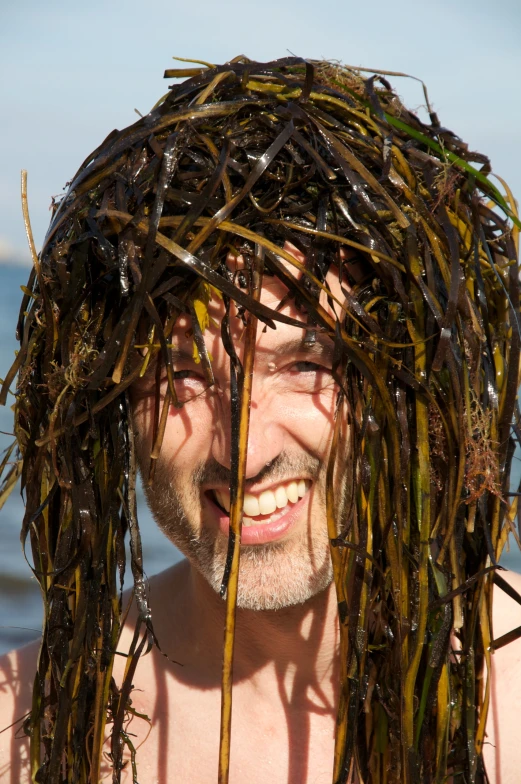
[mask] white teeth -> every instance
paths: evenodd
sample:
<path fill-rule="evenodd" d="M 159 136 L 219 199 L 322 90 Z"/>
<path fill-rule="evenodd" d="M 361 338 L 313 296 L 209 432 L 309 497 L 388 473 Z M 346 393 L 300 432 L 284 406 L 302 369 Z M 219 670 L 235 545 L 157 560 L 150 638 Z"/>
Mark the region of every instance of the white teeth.
<path fill-rule="evenodd" d="M 268 514 L 272 514 L 277 509 L 277 505 L 274 493 L 270 490 L 265 490 L 267 491 L 262 492 L 259 498 L 259 503 L 260 513 L 264 515 Z"/>
<path fill-rule="evenodd" d="M 260 524 L 259 520 L 253 519 L 263 515 L 270 515 L 270 517 L 263 520 L 263 524 L 276 521 L 289 509 L 289 505 L 295 503 L 306 494 L 310 486 L 309 480 L 302 479 L 298 481 L 293 481 L 285 485 L 278 485 L 274 491 L 270 490 L 263 491 L 258 497 L 250 493 L 245 493 L 243 508 L 243 525 L 247 527 Z M 219 505 L 229 513 L 230 509 L 230 491 L 222 489 L 215 489 L 214 494 Z"/>
<path fill-rule="evenodd" d="M 226 511 L 230 512 L 230 495 L 229 491 L 221 490 L 215 490 L 215 495 L 217 500 L 221 507 L 223 507 Z"/>
<path fill-rule="evenodd" d="M 296 503 L 299 497 L 298 490 L 297 482 L 294 481 L 286 486 L 286 491 L 288 499 L 291 503 Z"/>
<path fill-rule="evenodd" d="M 244 497 L 243 511 L 247 516 L 251 517 L 255 517 L 261 514 L 259 503 L 259 499 L 253 495 L 246 493 Z"/>
<path fill-rule="evenodd" d="M 287 505 L 288 499 L 284 486 L 280 485 L 276 488 L 274 495 L 277 507 L 279 509 L 283 508 Z"/>

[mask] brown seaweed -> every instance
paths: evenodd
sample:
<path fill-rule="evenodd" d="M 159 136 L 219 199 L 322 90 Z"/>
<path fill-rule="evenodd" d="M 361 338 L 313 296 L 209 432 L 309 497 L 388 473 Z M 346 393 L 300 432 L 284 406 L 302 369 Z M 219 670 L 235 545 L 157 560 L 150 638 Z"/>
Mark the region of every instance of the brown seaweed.
<path fill-rule="evenodd" d="M 40 255 L 32 243 L 23 184 L 24 211 L 34 262 L 17 323 L 21 348 L 0 392 L 2 405 L 18 373 L 15 410 L 16 460 L 8 470 L 11 452 L 2 463 L 1 506 L 20 473 L 27 502 L 21 538 L 30 548 L 44 603 L 43 635 L 30 720 L 32 771 L 41 783 L 97 781 L 106 722 L 111 723 L 113 782 L 120 781 L 123 746 L 129 747 L 134 773 L 140 762 L 127 731 L 133 675 L 141 653 L 156 641 L 147 598 L 135 501 L 135 455 L 127 389 L 157 356 L 169 376 L 166 398 L 157 400 L 149 482 L 153 481 L 170 405 L 177 405 L 169 340 L 179 313 L 191 314 L 195 346 L 210 386 L 214 378 L 195 304 L 202 281 L 220 291 L 228 308 L 220 333 L 231 364 L 232 477 L 229 552 L 221 590 L 226 599 L 219 782 L 229 780 L 233 648 L 251 376 L 258 319 L 272 330 L 278 323 L 303 324 L 259 302 L 262 275 L 278 276 L 306 316 L 309 342 L 324 331 L 334 343 L 334 371 L 339 387 L 335 429 L 328 463 L 327 520 L 339 612 L 341 677 L 333 780 L 384 783 L 444 782 L 449 775 L 471 782 L 485 781 L 482 753 L 490 687 L 480 688 L 490 668 L 490 652 L 520 635 L 519 629 L 493 642 L 490 616 L 493 585 L 508 591 L 497 564 L 517 512 L 518 496 L 509 494 L 509 472 L 519 431 L 516 398 L 520 369 L 518 218 L 512 193 L 492 183 L 488 158 L 472 151 L 431 112 L 429 125 L 407 110 L 389 85 L 386 74 L 293 57 L 261 64 L 240 56 L 227 63 L 167 70 L 165 77 L 179 80 L 147 115 L 125 130 L 113 132 L 83 163 L 56 210 Z M 127 530 L 139 620 L 120 687 L 112 679 L 112 665 L 123 621 L 120 574 Z M 341 246 L 356 253 L 366 272 L 338 304 L 336 320 L 319 302 L 330 268 L 342 269 Z M 246 351 L 241 365 L 230 332 L 230 302 L 240 306 L 246 325 Z M 336 519 L 332 478 L 340 460 L 349 496 L 344 519 Z M 246 290 L 231 277 L 225 261 L 230 251 L 246 258 Z M 351 417 L 350 455 L 339 450 L 339 433 L 346 416 Z M 283 245 L 288 239 L 307 256 L 300 265 Z M 462 650 L 451 656 L 454 639 Z"/>

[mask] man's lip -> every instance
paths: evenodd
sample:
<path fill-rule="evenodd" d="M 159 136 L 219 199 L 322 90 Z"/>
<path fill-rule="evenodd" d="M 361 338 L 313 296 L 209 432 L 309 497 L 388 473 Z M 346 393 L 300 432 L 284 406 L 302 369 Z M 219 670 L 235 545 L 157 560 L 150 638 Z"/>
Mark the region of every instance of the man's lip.
<path fill-rule="evenodd" d="M 241 536 L 241 544 L 246 545 L 264 544 L 282 539 L 297 523 L 309 501 L 310 495 L 309 490 L 305 495 L 292 505 L 285 514 L 273 523 L 261 523 L 257 525 L 243 526 Z M 225 536 L 229 536 L 229 515 L 220 508 L 214 500 L 211 493 L 205 493 L 205 499 L 210 508 L 210 520 L 217 525 L 221 533 Z"/>
<path fill-rule="evenodd" d="M 268 485 L 254 486 L 256 487 L 245 485 L 244 492 L 250 494 L 258 496 L 263 492 L 268 490 L 272 491 L 282 485 L 284 486 L 296 481 L 297 485 L 299 481 L 304 480 L 312 485 L 313 479 L 306 476 L 300 475 L 296 477 L 284 478 L 277 481 L 273 481 Z M 210 486 L 203 486 L 202 490 L 204 494 L 212 494 L 216 491 L 221 491 L 230 492 L 230 485 L 212 485 Z"/>

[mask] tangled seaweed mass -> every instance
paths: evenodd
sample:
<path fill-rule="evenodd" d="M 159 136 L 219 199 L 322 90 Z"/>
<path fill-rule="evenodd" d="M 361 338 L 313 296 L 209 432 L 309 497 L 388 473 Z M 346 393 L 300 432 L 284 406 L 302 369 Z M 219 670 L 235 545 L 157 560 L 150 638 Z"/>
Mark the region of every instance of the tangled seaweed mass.
<path fill-rule="evenodd" d="M 489 159 L 470 150 L 431 113 L 428 125 L 406 109 L 385 78 L 341 65 L 293 58 L 258 64 L 242 56 L 219 67 L 204 63 L 164 73 L 177 82 L 149 113 L 124 131 L 114 131 L 86 160 L 55 209 L 46 240 L 25 289 L 18 325 L 20 352 L 2 387 L 2 404 L 18 372 L 15 423 L 19 459 L 13 469 L 5 456 L 4 497 L 20 475 L 26 503 L 21 539 L 30 551 L 44 601 L 43 637 L 30 719 L 26 720 L 35 782 L 98 782 L 105 724 L 111 725 L 113 782 L 120 780 L 133 674 L 140 654 L 156 641 L 147 599 L 136 510 L 136 462 L 127 390 L 156 357 L 166 369 L 169 385 L 163 400 L 158 395 L 148 482 L 153 482 L 169 407 L 184 405 L 177 397 L 169 341 L 178 315 L 191 314 L 194 343 L 209 386 L 213 383 L 212 362 L 202 339 L 209 286 L 220 291 L 229 314 L 232 300 L 246 325 L 273 328 L 290 318 L 258 301 L 258 276 L 278 276 L 306 320 L 309 341 L 325 331 L 334 343 L 334 370 L 339 387 L 336 421 L 350 419 L 352 458 L 347 466 L 348 516 L 336 521 L 330 484 L 327 515 L 341 632 L 341 683 L 335 754 L 335 782 L 441 782 L 461 772 L 469 782 L 485 781 L 482 753 L 489 697 L 491 650 L 507 641 L 491 639 L 492 584 L 503 586 L 496 564 L 510 531 L 516 536 L 517 497 L 509 495 L 510 467 L 519 430 L 516 397 L 520 366 L 518 220 L 512 195 L 504 182 L 505 197 L 491 181 Z M 237 583 L 250 375 L 256 341 L 249 340 L 242 365 L 230 337 L 230 318 L 223 319 L 221 340 L 231 359 L 233 463 L 231 530 L 223 587 L 232 621 Z M 122 622 L 121 588 L 128 530 L 139 620 L 122 685 L 112 679 L 112 665 Z M 318 302 L 332 264 L 349 280 L 340 249 L 348 247 L 363 261 L 364 274 L 336 304 L 337 319 Z M 225 639 L 220 781 L 227 781 L 233 624 Z M 226 262 L 230 253 L 245 258 L 244 271 L 231 273 Z M 307 257 L 302 266 L 283 247 L 288 240 Z M 334 436 L 329 459 L 329 478 L 339 456 Z"/>

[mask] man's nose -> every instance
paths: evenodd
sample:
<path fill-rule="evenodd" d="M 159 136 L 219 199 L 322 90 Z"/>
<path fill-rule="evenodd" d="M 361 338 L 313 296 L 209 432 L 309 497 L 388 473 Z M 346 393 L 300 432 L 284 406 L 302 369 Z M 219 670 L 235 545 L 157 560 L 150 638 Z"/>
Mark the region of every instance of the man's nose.
<path fill-rule="evenodd" d="M 284 432 L 283 427 L 274 414 L 272 396 L 263 394 L 263 390 L 254 381 L 251 400 L 246 469 L 246 478 L 251 479 L 258 475 L 267 464 L 275 460 L 283 450 L 284 442 Z M 212 446 L 212 457 L 227 468 L 231 468 L 231 413 L 229 397 L 225 396 L 217 410 L 215 428 Z"/>

